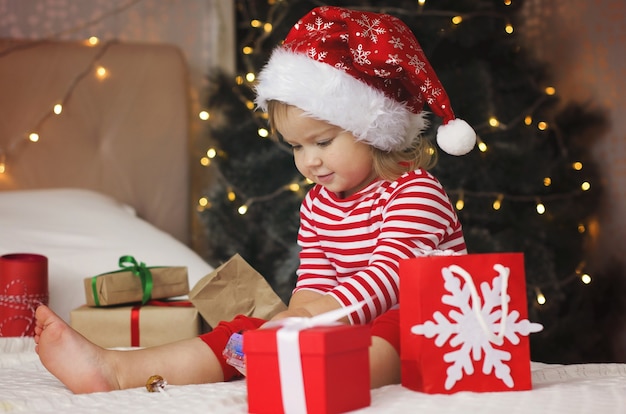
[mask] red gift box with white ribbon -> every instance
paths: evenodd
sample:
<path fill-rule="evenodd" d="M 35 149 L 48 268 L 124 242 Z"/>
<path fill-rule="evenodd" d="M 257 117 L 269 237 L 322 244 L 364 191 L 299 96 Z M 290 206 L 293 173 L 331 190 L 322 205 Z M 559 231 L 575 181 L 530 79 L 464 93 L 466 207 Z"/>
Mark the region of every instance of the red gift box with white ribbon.
<path fill-rule="evenodd" d="M 540 331 L 542 326 L 527 320 L 527 303 L 523 253 L 492 253 L 463 255 L 441 254 L 405 260 L 400 263 L 400 312 L 402 385 L 415 391 L 450 394 L 460 391 L 473 391 L 478 392 L 524 390 L 532 389 L 531 379 L 529 334 Z"/>
<path fill-rule="evenodd" d="M 289 326 L 291 321 L 285 320 L 286 326 L 265 328 L 245 332 L 243 336 L 243 348 L 245 353 L 249 412 L 258 414 L 269 413 L 341 413 L 365 407 L 370 404 L 369 346 L 371 342 L 370 327 L 365 325 L 357 325 L 333 324 L 329 326 L 297 327 Z"/>

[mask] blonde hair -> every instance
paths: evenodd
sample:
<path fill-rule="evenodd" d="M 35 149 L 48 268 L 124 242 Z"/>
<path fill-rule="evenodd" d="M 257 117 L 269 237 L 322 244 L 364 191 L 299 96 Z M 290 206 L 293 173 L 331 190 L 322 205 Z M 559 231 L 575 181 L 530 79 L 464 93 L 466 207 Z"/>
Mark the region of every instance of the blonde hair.
<path fill-rule="evenodd" d="M 376 173 L 380 178 L 392 181 L 396 179 L 406 172 L 421 168 L 427 170 L 433 167 L 437 161 L 437 154 L 436 149 L 432 143 L 426 139 L 420 138 L 416 140 L 414 145 L 408 149 L 395 151 L 386 151 L 370 146 L 373 158 L 373 167 Z M 280 141 L 279 135 L 275 128 L 277 119 L 283 117 L 287 109 L 290 105 L 280 101 L 274 100 L 269 100 L 267 106 L 267 111 L 272 140 Z"/>

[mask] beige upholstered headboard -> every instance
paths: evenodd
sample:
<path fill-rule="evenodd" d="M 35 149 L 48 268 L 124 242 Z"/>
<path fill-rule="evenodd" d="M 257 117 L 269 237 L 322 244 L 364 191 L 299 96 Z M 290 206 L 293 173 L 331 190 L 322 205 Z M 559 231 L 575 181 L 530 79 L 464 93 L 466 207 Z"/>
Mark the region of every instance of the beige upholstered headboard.
<path fill-rule="evenodd" d="M 186 62 L 178 49 L 169 45 L 108 43 L 91 46 L 76 42 L 0 40 L 0 190 L 31 189 L 65 187 L 91 189 L 111 196 L 135 208 L 138 215 L 188 244 L 190 230 L 189 207 L 189 93 Z M 63 104 L 61 114 L 54 114 L 54 104 Z M 32 131 L 38 134 L 38 142 L 33 142 L 28 138 Z"/>

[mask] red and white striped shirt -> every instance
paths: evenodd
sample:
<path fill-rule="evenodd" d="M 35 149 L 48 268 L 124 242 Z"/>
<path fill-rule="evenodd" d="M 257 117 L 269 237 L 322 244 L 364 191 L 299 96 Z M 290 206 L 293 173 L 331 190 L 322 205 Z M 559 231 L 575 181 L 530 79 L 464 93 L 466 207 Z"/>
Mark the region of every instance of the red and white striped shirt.
<path fill-rule="evenodd" d="M 359 192 L 344 199 L 316 184 L 307 194 L 300 209 L 300 226 L 297 243 L 301 246 L 300 265 L 297 271 L 298 278 L 295 290 L 306 289 L 329 294 L 345 306 L 358 303 L 365 298 L 371 298 L 368 305 L 351 315 L 351 322 L 358 324 L 367 323 L 398 304 L 399 288 L 399 262 L 404 259 L 421 256 L 432 250 L 450 250 L 460 253 L 467 253 L 461 225 L 455 211 L 439 181 L 426 171 L 420 169 L 406 173 L 395 181 L 376 180 Z"/>

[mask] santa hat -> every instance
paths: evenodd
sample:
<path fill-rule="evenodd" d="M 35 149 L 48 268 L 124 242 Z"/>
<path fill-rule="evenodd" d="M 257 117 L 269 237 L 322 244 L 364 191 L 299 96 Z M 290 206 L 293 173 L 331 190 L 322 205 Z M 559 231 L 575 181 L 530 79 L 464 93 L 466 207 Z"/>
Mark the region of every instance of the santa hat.
<path fill-rule="evenodd" d="M 399 19 L 389 15 L 325 6 L 314 9 L 296 23 L 281 46 L 276 49 L 259 75 L 256 90 L 258 107 L 266 111 L 268 101 L 277 100 L 298 107 L 310 116 L 323 120 L 349 131 L 359 140 L 385 151 L 409 149 L 429 124 L 423 111 L 424 103 L 436 115 L 442 118 L 442 123 L 437 132 L 437 142 L 440 148 L 451 155 L 464 155 L 474 147 L 477 135 L 466 122 L 455 118 L 448 96 L 410 29 Z"/>

